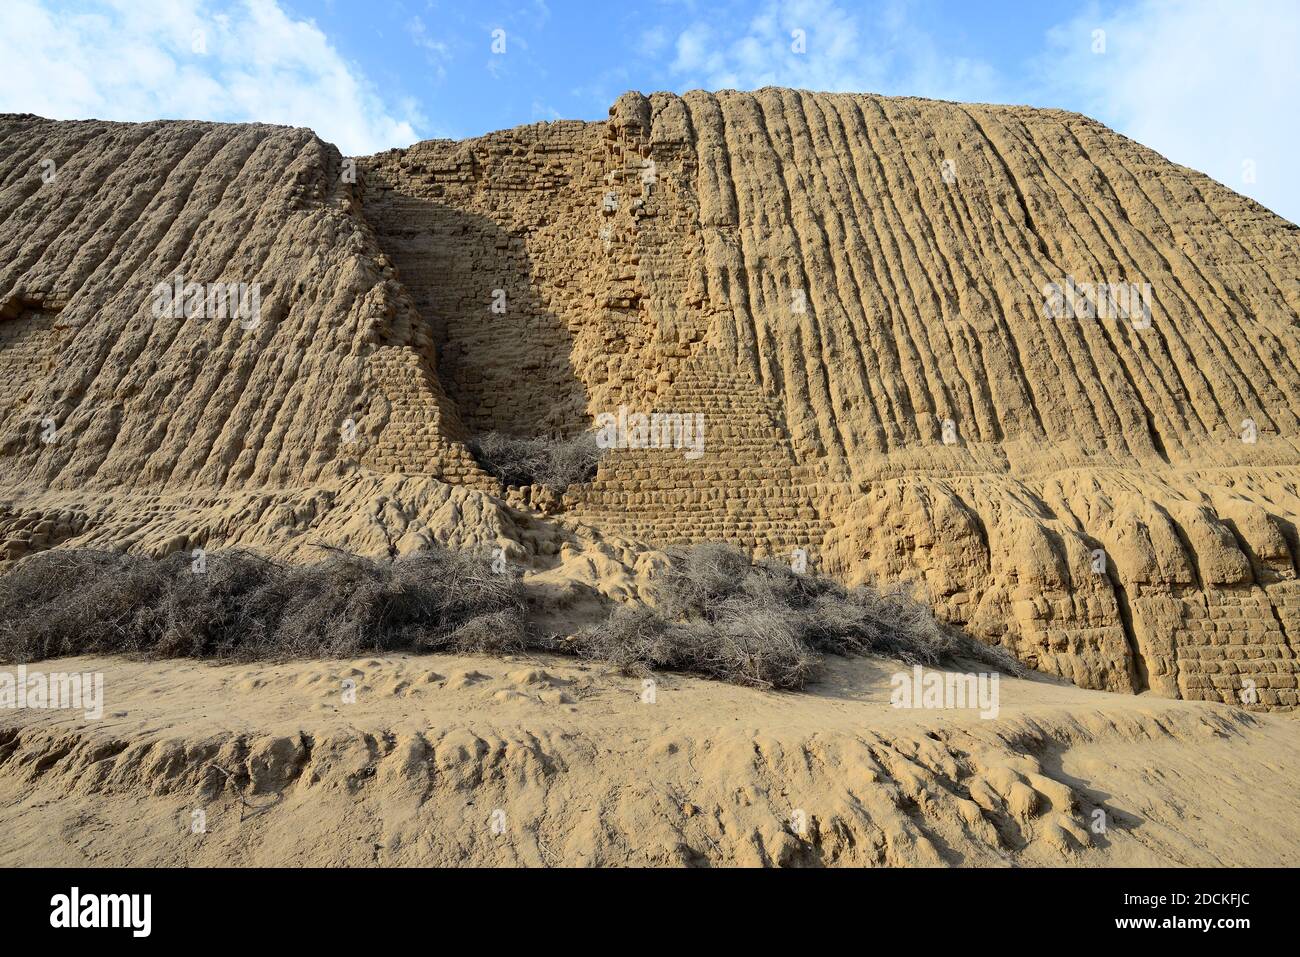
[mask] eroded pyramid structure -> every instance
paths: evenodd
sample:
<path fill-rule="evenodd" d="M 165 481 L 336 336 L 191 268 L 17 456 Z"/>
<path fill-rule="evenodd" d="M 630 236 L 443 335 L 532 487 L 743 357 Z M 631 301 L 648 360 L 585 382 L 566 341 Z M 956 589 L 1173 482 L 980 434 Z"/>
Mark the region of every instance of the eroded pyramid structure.
<path fill-rule="evenodd" d="M 553 122 L 349 159 L 305 129 L 182 122 L 127 124 L 4 116 L 0 129 L 0 560 L 69 544 L 164 552 L 240 545 L 295 559 L 319 543 L 393 555 L 440 541 L 464 548 L 502 548 L 534 573 L 584 578 L 612 597 L 631 597 L 655 547 L 722 540 L 843 578 L 910 582 L 942 616 L 1043 670 L 1092 688 L 1294 707 L 1300 670 L 1300 370 L 1300 230 L 1256 204 L 1080 115 L 1049 110 L 768 89 L 754 93 L 624 94 L 604 122 Z M 475 435 L 562 436 L 659 413 L 663 440 L 610 450 L 592 483 L 567 490 L 503 489 L 467 451 Z M 222 309 L 211 291 L 255 289 L 256 310 Z M 682 445 L 680 425 L 700 422 L 700 448 Z"/>

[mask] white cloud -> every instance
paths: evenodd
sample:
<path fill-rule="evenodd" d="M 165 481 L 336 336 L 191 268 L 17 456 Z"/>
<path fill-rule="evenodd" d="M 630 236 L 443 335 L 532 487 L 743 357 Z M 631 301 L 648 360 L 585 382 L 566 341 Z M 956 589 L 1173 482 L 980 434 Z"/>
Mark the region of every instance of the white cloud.
<path fill-rule="evenodd" d="M 1300 220 L 1300 178 L 1293 170 L 1300 151 L 1300 126 L 1295 120 L 1300 93 L 1300 6 L 1293 0 L 1136 0 L 1102 14 L 1096 4 L 1047 34 L 1044 53 L 1022 73 L 1019 64 L 1001 64 L 1016 75 L 1002 76 L 984 59 L 945 53 L 909 0 L 893 0 L 872 8 L 833 0 L 765 0 L 748 19 L 698 18 L 677 32 L 666 53 L 674 88 L 753 89 L 768 85 L 831 91 L 856 91 L 987 102 L 1035 102 L 1040 106 L 1076 109 L 1091 115 L 1172 159 L 1202 171 L 1295 221 Z M 1106 53 L 1093 54 L 1093 30 L 1106 31 Z M 805 31 L 806 53 L 792 50 L 794 30 Z"/>
<path fill-rule="evenodd" d="M 1105 15 L 1086 13 L 1050 31 L 1048 54 L 1040 65 L 1044 80 L 1043 103 L 1069 103 L 1179 163 L 1198 169 L 1233 189 L 1255 199 L 1294 222 L 1300 220 L 1300 185 L 1294 164 L 1300 149 L 1300 126 L 1296 122 L 1300 90 L 1300 9 L 1294 0 L 1186 0 L 1177 4 L 1158 0 L 1140 0 L 1125 10 Z M 1092 53 L 1093 30 L 1105 30 L 1105 53 Z M 1255 182 L 1246 181 L 1246 161 L 1254 162 Z"/>
<path fill-rule="evenodd" d="M 639 37 L 637 53 L 644 57 L 657 57 L 667 48 L 669 38 L 667 30 L 660 25 L 642 31 Z"/>
<path fill-rule="evenodd" d="M 896 0 L 866 12 L 828 0 L 766 0 L 751 18 L 731 23 L 695 21 L 679 33 L 674 44 L 675 57 L 669 67 L 680 89 L 695 86 L 714 90 L 724 88 L 753 89 L 769 85 L 837 92 L 876 92 L 944 98 L 986 100 L 996 98 L 996 72 L 981 60 L 943 55 L 929 34 L 912 20 L 909 3 Z M 802 30 L 802 53 L 798 49 L 800 34 Z"/>
<path fill-rule="evenodd" d="M 346 154 L 357 155 L 417 141 L 415 126 L 425 121 L 409 99 L 393 112 L 363 75 L 347 62 L 313 22 L 293 19 L 273 0 L 242 0 L 224 9 L 209 0 L 84 0 L 68 10 L 56 11 L 48 0 L 4 0 L 0 12 L 0 112 L 30 112 L 57 119 L 92 118 L 136 121 L 169 118 L 263 122 L 310 127 Z"/>
<path fill-rule="evenodd" d="M 444 79 L 447 74 L 446 63 L 451 59 L 451 51 L 448 44 L 430 35 L 422 19 L 418 16 L 414 16 L 408 21 L 406 29 L 416 46 L 424 50 L 426 61 L 434 68 L 437 79 Z"/>
<path fill-rule="evenodd" d="M 556 121 L 564 118 L 559 112 L 548 104 L 539 99 L 534 98 L 531 106 L 532 118 L 535 120 Z"/>

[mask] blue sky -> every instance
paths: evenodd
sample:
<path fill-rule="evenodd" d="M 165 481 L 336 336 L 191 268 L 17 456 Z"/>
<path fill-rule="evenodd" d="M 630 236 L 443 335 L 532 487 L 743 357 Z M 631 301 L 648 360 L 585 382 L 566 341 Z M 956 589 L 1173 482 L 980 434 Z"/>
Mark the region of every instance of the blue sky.
<path fill-rule="evenodd" d="M 603 119 L 612 100 L 625 90 L 751 89 L 771 85 L 1063 107 L 1085 113 L 1265 204 L 1293 221 L 1300 220 L 1300 123 L 1300 0 L 987 0 L 717 0 L 644 0 L 628 3 L 513 0 L 0 0 L 0 111 L 131 120 L 171 117 L 262 121 L 309 126 L 348 153 L 360 154 L 431 137 L 462 137 L 542 119 Z M 799 30 L 806 49 L 793 50 Z"/>

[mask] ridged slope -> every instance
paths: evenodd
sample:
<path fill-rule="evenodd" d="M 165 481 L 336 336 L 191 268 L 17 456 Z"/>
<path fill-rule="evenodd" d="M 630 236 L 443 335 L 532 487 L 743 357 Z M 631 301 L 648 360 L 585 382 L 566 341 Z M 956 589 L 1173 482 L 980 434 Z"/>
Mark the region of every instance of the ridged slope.
<path fill-rule="evenodd" d="M 570 434 L 619 409 L 705 415 L 705 454 L 649 449 L 610 454 L 593 483 L 566 496 L 568 518 L 653 544 L 726 539 L 767 554 L 806 549 L 811 565 L 844 577 L 915 579 L 942 614 L 1043 669 L 1088 686 L 1237 701 L 1243 690 L 1268 707 L 1296 705 L 1300 427 L 1300 235 L 1293 224 L 1081 116 L 1054 111 L 768 89 L 754 93 L 624 95 L 606 123 L 542 123 L 462 142 L 432 141 L 359 160 L 355 189 L 341 174 L 342 158 L 306 131 L 199 124 L 58 124 L 19 116 L 0 125 L 0 364 L 6 384 L 5 469 L 19 487 L 186 490 L 191 500 L 278 488 L 264 504 L 206 526 L 209 537 L 279 548 L 286 534 L 401 550 L 466 523 L 462 507 L 492 528 L 460 539 L 531 542 L 471 489 L 494 490 L 460 444 L 476 431 Z M 263 326 L 177 328 L 149 316 L 147 290 L 179 269 L 204 281 L 260 278 L 266 285 Z M 1046 285 L 1077 282 L 1150 284 L 1151 328 L 1118 319 L 1061 319 L 1044 314 Z M 98 505 L 95 519 L 59 514 L 71 542 L 138 506 Z M 44 414 L 69 426 L 53 447 L 38 441 Z M 285 506 L 284 497 L 309 486 L 326 504 Z M 334 519 L 342 508 L 369 510 L 363 527 Z M 42 185 L 38 162 L 51 154 L 60 178 Z M 356 446 L 339 444 L 341 421 L 358 424 Z M 12 521 L 25 528 L 40 510 L 24 504 Z M 1258 440 L 1242 442 L 1243 420 L 1253 421 Z"/>
<path fill-rule="evenodd" d="M 480 427 L 519 432 L 572 431 L 617 408 L 706 414 L 707 454 L 696 460 L 661 450 L 618 452 L 569 504 L 576 515 L 605 529 L 663 543 L 724 539 L 774 554 L 805 548 L 814 564 L 845 577 L 919 578 L 941 612 L 1042 668 L 1090 686 L 1234 700 L 1250 686 L 1269 705 L 1295 704 L 1297 445 L 1300 242 L 1293 224 L 1081 116 L 1054 111 L 765 89 L 755 94 L 625 95 L 606 124 L 542 123 L 459 143 L 432 141 L 365 160 L 365 213 L 443 346 L 443 380 Z M 1044 315 L 1046 285 L 1078 282 L 1151 284 L 1151 328 L 1115 319 L 1057 319 Z M 490 312 L 495 289 L 506 289 L 508 310 Z M 1257 442 L 1240 441 L 1244 419 L 1256 423 Z M 586 415 L 575 414 L 574 381 L 586 396 Z"/>

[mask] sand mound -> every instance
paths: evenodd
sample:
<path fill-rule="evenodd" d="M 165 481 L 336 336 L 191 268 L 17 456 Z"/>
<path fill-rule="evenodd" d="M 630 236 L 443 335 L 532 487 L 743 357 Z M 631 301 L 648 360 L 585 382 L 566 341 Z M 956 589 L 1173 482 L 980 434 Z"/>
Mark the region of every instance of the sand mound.
<path fill-rule="evenodd" d="M 1297 705 L 1300 568 L 1298 558 L 1300 235 L 1293 224 L 1081 116 L 1056 111 L 766 89 L 753 94 L 623 95 L 605 123 L 540 123 L 463 142 L 434 141 L 351 161 L 307 131 L 254 124 L 56 122 L 23 115 L 0 118 L 0 563 L 69 544 L 153 553 L 242 546 L 293 559 L 321 542 L 373 555 L 405 554 L 436 542 L 505 556 L 535 574 L 636 600 L 664 544 L 725 540 L 763 554 L 793 555 L 850 583 L 870 578 L 911 580 L 941 616 L 1037 668 L 1091 688 L 1287 708 Z M 467 446 L 484 433 L 569 437 L 602 422 L 639 448 L 610 450 L 593 481 L 560 494 L 541 486 L 506 489 L 477 465 Z M 258 287 L 258 315 L 221 318 L 184 291 L 234 282 Z M 158 286 L 183 290 L 180 313 L 159 308 Z M 655 411 L 677 416 L 651 433 L 634 416 Z"/>
<path fill-rule="evenodd" d="M 1254 715 L 1232 707 L 1079 690 L 1047 679 L 1002 679 L 997 717 L 982 718 L 978 709 L 931 711 L 891 707 L 892 680 L 906 666 L 859 658 L 836 661 L 823 681 L 800 698 L 664 674 L 651 687 L 566 660 L 387 656 L 350 662 L 246 666 L 65 659 L 40 666 L 48 671 L 104 673 L 104 720 L 88 723 L 70 712 L 29 713 L 19 724 L 0 713 L 0 865 L 781 865 L 1294 865 L 1300 858 L 1300 815 L 1296 814 L 1300 737 L 1290 716 Z"/>

